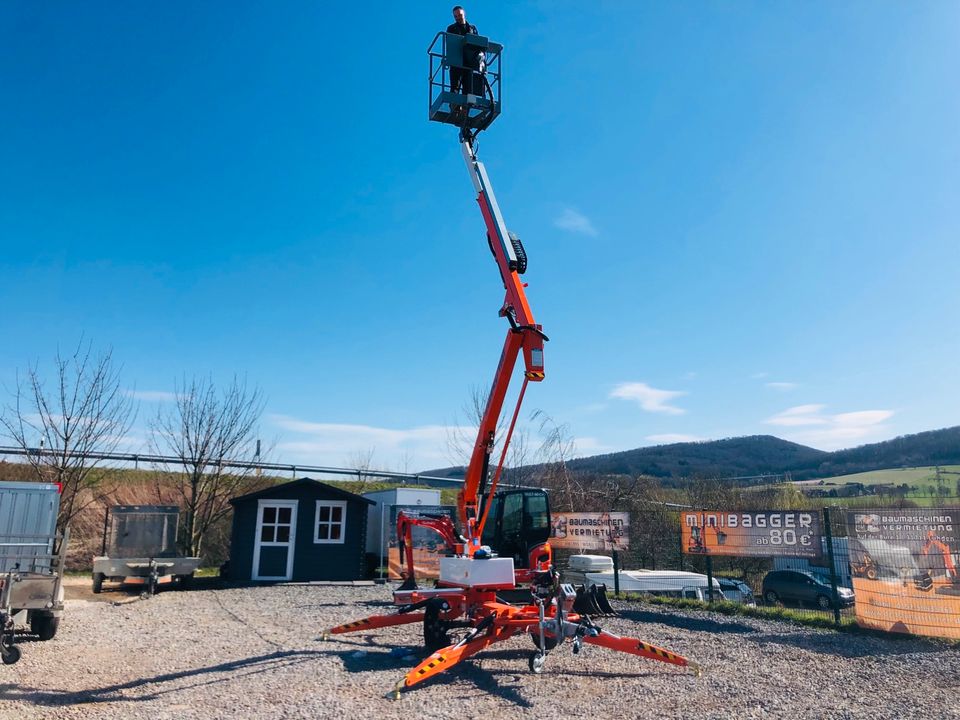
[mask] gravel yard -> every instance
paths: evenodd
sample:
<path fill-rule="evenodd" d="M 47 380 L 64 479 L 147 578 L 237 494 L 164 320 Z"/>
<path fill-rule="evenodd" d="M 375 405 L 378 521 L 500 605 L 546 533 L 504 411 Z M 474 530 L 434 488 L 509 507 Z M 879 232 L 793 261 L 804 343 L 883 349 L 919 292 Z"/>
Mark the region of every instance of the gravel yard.
<path fill-rule="evenodd" d="M 616 634 L 634 635 L 700 662 L 704 674 L 699 678 L 680 668 L 588 646 L 576 657 L 566 643 L 549 656 L 545 672 L 537 677 L 526 669 L 532 639 L 523 636 L 494 647 L 394 701 L 384 696 L 412 665 L 391 649 L 398 646 L 421 649 L 419 624 L 321 640 L 322 629 L 377 612 L 390 612 L 389 586 L 286 586 L 164 592 L 151 599 L 117 604 L 102 601 L 126 599 L 122 593 L 70 600 L 59 635 L 51 642 L 22 641 L 23 660 L 13 666 L 0 666 L 0 718 L 368 718 L 589 717 L 593 718 L 674 717 L 959 717 L 960 650 L 922 640 L 861 637 L 762 621 L 614 603 L 622 615 L 599 623 Z"/>

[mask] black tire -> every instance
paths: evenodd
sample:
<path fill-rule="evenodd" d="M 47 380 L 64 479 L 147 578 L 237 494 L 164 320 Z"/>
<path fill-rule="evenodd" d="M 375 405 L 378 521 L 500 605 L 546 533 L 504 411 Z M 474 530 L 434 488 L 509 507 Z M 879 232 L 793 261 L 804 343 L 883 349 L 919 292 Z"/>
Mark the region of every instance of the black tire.
<path fill-rule="evenodd" d="M 771 590 L 765 591 L 763 596 L 766 603 L 770 605 L 776 605 L 780 600 L 778 595 L 775 591 Z"/>
<path fill-rule="evenodd" d="M 878 574 L 876 568 L 872 566 L 867 568 L 865 574 L 867 578 L 871 580 L 875 580 L 878 578 Z"/>
<path fill-rule="evenodd" d="M 446 602 L 441 600 L 440 602 L 432 602 L 426 606 L 425 611 L 423 624 L 424 644 L 426 649 L 431 652 L 450 645 L 450 639 L 447 633 L 447 628 L 446 624 L 441 617 L 441 612 Z"/>
<path fill-rule="evenodd" d="M 178 586 L 180 590 L 189 590 L 193 584 L 194 576 L 193 572 L 188 574 L 178 576 Z"/>
<path fill-rule="evenodd" d="M 5 648 L 2 657 L 2 662 L 8 665 L 12 665 L 19 661 L 21 657 L 21 652 L 19 648 L 15 646 L 10 646 Z"/>
<path fill-rule="evenodd" d="M 98 573 L 94 572 L 92 578 L 92 591 L 94 594 L 98 594 L 102 592 L 102 586 L 106 576 L 102 573 Z"/>
<path fill-rule="evenodd" d="M 831 609 L 832 604 L 829 597 L 825 595 L 818 595 L 816 601 L 819 608 L 823 610 Z"/>
<path fill-rule="evenodd" d="M 48 615 L 34 615 L 30 621 L 30 627 L 32 632 L 38 636 L 41 641 L 46 641 L 50 640 L 56 635 L 61 618 Z"/>
<path fill-rule="evenodd" d="M 535 632 L 531 634 L 534 644 L 537 649 L 543 651 L 541 650 L 551 651 L 559 644 L 556 636 L 544 635 L 544 648 L 541 647 L 540 642 L 539 632 Z"/>

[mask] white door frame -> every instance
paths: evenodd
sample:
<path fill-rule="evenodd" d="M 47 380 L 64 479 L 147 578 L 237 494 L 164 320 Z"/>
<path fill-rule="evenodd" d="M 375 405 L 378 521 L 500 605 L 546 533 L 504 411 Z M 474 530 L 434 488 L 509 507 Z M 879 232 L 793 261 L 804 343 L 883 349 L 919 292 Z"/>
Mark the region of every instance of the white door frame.
<path fill-rule="evenodd" d="M 256 529 L 251 579 L 257 581 L 283 581 L 292 579 L 292 574 L 296 540 L 298 500 L 284 500 L 262 499 L 258 501 Z M 261 542 L 263 519 L 263 512 L 266 507 L 283 508 L 291 507 L 291 526 L 289 538 L 287 543 L 269 542 Z M 261 546 L 266 547 L 281 547 L 286 546 L 288 550 L 286 572 L 284 576 L 262 576 L 258 574 Z"/>

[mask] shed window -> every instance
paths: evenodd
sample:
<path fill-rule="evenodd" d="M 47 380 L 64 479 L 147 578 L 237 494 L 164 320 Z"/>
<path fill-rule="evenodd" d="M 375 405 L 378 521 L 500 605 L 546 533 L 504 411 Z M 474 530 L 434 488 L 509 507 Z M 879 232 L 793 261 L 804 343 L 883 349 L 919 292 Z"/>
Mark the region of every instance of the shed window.
<path fill-rule="evenodd" d="M 345 541 L 346 501 L 316 501 L 315 543 L 332 543 L 343 544 Z"/>

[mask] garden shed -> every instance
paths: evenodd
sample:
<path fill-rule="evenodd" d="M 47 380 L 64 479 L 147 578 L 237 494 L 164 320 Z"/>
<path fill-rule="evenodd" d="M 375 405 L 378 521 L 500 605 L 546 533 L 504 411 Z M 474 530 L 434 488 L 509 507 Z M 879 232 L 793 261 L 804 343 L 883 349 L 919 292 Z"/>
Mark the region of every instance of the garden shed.
<path fill-rule="evenodd" d="M 375 503 L 371 500 L 310 478 L 302 478 L 297 480 L 238 497 L 230 501 L 234 508 L 230 550 L 229 578 L 241 581 L 269 581 L 357 580 L 366 577 L 365 548 L 368 507 Z"/>

